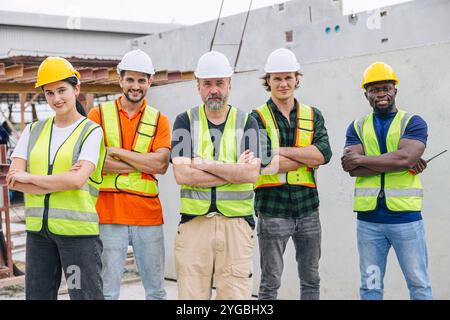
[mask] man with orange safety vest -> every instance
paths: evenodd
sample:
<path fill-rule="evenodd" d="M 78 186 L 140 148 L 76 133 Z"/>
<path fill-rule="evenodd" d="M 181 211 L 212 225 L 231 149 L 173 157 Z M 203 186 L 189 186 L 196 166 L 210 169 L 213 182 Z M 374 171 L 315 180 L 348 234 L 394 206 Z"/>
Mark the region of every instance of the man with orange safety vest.
<path fill-rule="evenodd" d="M 125 54 L 118 66 L 119 83 L 124 93 L 114 101 L 105 103 L 89 112 L 89 118 L 102 126 L 104 133 L 107 152 L 104 169 L 103 181 L 100 186 L 100 192 L 96 208 L 100 218 L 100 235 L 104 247 L 102 257 L 103 269 L 102 273 L 105 299 L 119 299 L 121 278 L 127 254 L 128 245 L 132 245 L 137 267 L 145 289 L 146 299 L 167 299 L 164 287 L 164 246 L 162 209 L 158 194 L 158 184 L 155 175 L 165 173 L 169 164 L 170 142 L 170 131 L 168 118 L 147 104 L 145 97 L 153 79 L 154 69 L 151 59 L 146 53 L 140 50 L 134 50 Z"/>

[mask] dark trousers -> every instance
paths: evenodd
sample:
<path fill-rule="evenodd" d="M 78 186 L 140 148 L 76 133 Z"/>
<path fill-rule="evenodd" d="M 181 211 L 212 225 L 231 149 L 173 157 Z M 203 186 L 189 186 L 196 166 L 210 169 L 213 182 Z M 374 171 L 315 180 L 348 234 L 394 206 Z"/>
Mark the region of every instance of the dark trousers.
<path fill-rule="evenodd" d="M 27 232 L 26 249 L 26 264 L 25 291 L 27 300 L 56 300 L 61 281 L 62 272 L 64 272 L 67 284 L 68 290 L 71 300 L 104 300 L 102 291 L 103 287 L 101 276 L 102 262 L 101 264 L 102 242 L 98 236 L 88 236 L 84 237 L 76 236 L 60 236 L 52 234 L 48 229 L 45 223 L 42 229 L 39 233 Z"/>
<path fill-rule="evenodd" d="M 318 300 L 320 295 L 319 261 L 321 253 L 321 227 L 318 212 L 311 215 L 300 219 L 292 218 L 272 218 L 259 214 L 258 221 L 258 235 L 260 255 L 261 271 L 261 279 L 258 297 L 261 300 L 273 300 L 277 299 L 277 294 L 281 284 L 281 278 L 284 266 L 283 257 L 288 240 L 292 238 L 295 247 L 298 272 L 300 280 L 300 298 L 303 300 Z"/>

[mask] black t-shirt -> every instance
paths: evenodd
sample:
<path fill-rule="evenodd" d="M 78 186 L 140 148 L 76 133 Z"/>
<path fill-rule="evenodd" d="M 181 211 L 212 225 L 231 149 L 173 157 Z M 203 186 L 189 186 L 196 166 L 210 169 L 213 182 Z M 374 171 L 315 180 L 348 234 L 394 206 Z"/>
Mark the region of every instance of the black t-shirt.
<path fill-rule="evenodd" d="M 178 115 L 173 126 L 171 156 L 171 160 L 176 157 L 183 157 L 192 158 L 193 151 L 192 148 L 192 141 L 190 133 L 190 122 L 187 111 L 179 115 Z M 249 149 L 254 153 L 255 157 L 260 157 L 260 151 L 259 128 L 256 120 L 249 114 L 244 130 L 240 147 L 238 151 L 238 155 L 242 154 L 245 150 Z M 223 133 L 226 121 L 218 125 L 213 124 L 208 119 L 208 127 L 210 132 Z M 216 158 L 216 152 L 219 152 L 220 146 L 221 136 L 217 134 L 211 134 L 211 138 L 214 148 L 214 155 Z M 216 187 L 212 187 L 212 198 L 211 205 L 207 213 L 214 212 L 221 212 L 217 209 L 216 202 Z M 185 214 L 181 212 L 181 224 L 195 218 L 195 216 Z M 251 227 L 254 228 L 255 224 L 253 216 L 244 217 Z"/>

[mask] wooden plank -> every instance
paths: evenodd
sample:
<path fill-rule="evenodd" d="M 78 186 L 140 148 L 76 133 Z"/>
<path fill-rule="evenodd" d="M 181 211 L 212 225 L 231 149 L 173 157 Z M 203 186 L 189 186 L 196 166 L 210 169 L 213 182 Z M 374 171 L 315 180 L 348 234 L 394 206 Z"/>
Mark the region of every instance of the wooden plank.
<path fill-rule="evenodd" d="M 109 69 L 107 68 L 99 68 L 93 71 L 94 75 L 95 81 L 108 80 L 109 78 Z"/>
<path fill-rule="evenodd" d="M 92 68 L 86 68 L 82 69 L 79 69 L 78 72 L 80 73 L 81 77 L 81 82 L 83 83 L 95 80 L 94 71 Z"/>
<path fill-rule="evenodd" d="M 20 112 L 21 125 L 20 127 L 22 131 L 25 127 L 25 104 L 27 93 L 21 93 L 19 94 Z"/>
<path fill-rule="evenodd" d="M 0 82 L 0 92 L 3 93 L 17 93 L 40 92 L 40 88 L 34 88 L 34 84 L 22 84 L 18 83 Z"/>
<path fill-rule="evenodd" d="M 166 70 L 162 70 L 164 71 L 160 71 L 156 72 L 153 78 L 155 82 L 168 81 L 168 71 Z"/>
<path fill-rule="evenodd" d="M 0 76 L 5 75 L 5 65 L 4 63 L 0 63 Z"/>
<path fill-rule="evenodd" d="M 25 109 L 32 105 L 34 101 L 38 98 L 41 93 L 42 92 L 39 92 L 35 93 L 31 99 L 32 100 L 27 101 L 25 104 Z"/>
<path fill-rule="evenodd" d="M 30 66 L 32 67 L 27 67 L 23 69 L 23 75 L 20 77 L 12 79 L 16 82 L 24 82 L 35 83 L 37 75 L 37 72 L 39 67 L 37 66 Z"/>
<path fill-rule="evenodd" d="M 118 83 L 110 84 L 95 84 L 97 83 L 91 84 L 87 83 L 81 85 L 81 91 L 85 93 L 95 93 L 99 94 L 108 93 L 114 94 L 115 93 L 121 93 L 122 91 Z M 41 92 L 39 88 L 35 89 L 33 84 L 10 83 L 0 82 L 0 93 L 22 93 L 37 92 Z"/>
<path fill-rule="evenodd" d="M 121 93 L 122 91 L 118 83 L 114 83 L 116 84 L 82 84 L 81 87 L 81 92 L 86 93 L 95 93 L 99 94 L 108 93 L 114 94 L 115 93 Z"/>
<path fill-rule="evenodd" d="M 118 75 L 117 70 L 113 69 L 110 69 L 108 72 L 108 81 L 111 82 L 118 82 L 119 78 L 119 73 Z"/>
<path fill-rule="evenodd" d="M 6 277 L 9 277 L 10 275 L 10 269 L 7 267 L 0 267 L 0 276 L 2 276 L 6 275 Z"/>
<path fill-rule="evenodd" d="M 183 71 L 181 74 L 181 79 L 184 81 L 192 80 L 196 80 L 196 78 L 194 72 L 195 71 Z"/>
<path fill-rule="evenodd" d="M 19 64 L 17 65 L 13 65 L 6 67 L 5 68 L 5 73 L 4 75 L 0 75 L 0 81 L 5 81 L 10 80 L 16 78 L 22 77 L 24 68 L 23 65 Z"/>
<path fill-rule="evenodd" d="M 26 235 L 26 230 L 15 230 L 17 231 L 12 231 L 11 234 L 12 237 L 16 237 L 16 236 L 20 237 L 21 236 Z"/>
<path fill-rule="evenodd" d="M 168 81 L 173 82 L 180 81 L 181 79 L 181 72 L 179 71 L 172 71 L 168 73 Z"/>
<path fill-rule="evenodd" d="M 25 283 L 25 275 L 21 275 L 23 276 L 12 277 L 10 278 L 0 279 L 0 288 L 1 288 L 14 285 L 24 285 Z"/>

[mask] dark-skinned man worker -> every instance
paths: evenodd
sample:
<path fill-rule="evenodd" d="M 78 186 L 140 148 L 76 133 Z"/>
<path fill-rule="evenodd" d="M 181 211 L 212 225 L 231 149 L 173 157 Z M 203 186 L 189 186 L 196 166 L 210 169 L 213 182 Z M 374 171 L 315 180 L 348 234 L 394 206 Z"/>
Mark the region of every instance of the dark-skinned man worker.
<path fill-rule="evenodd" d="M 425 150 L 427 139 L 427 124 L 420 116 L 397 109 L 395 102 L 399 80 L 390 66 L 380 61 L 370 65 L 363 74 L 362 87 L 373 112 L 351 123 L 347 130 L 346 141 L 342 163 L 343 169 L 356 179 L 354 197 L 354 210 L 357 214 L 357 241 L 360 260 L 361 283 L 360 292 L 361 299 L 383 299 L 384 279 L 388 253 L 392 245 L 409 288 L 410 299 L 432 299 L 432 292 L 427 268 L 428 264 L 424 227 L 421 213 L 422 207 L 423 190 L 420 177 L 408 171 L 411 167 L 419 173 L 425 169 L 426 163 L 421 157 Z"/>

